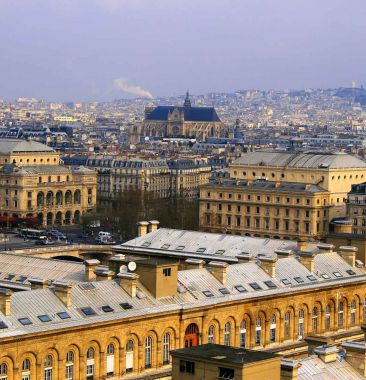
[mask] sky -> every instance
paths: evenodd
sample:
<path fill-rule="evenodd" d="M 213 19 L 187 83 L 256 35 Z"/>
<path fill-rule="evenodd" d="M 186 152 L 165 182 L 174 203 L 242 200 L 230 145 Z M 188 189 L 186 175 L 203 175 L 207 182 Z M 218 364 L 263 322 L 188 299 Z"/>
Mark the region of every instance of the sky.
<path fill-rule="evenodd" d="M 230 92 L 241 89 L 293 89 L 350 86 L 352 81 L 366 84 L 366 0 L 62 0 L 0 0 L 0 98 L 12 100 L 18 97 L 33 97 L 50 101 L 101 101 L 140 96 L 147 97 L 182 95 L 187 90 L 194 94 L 213 92 Z"/>

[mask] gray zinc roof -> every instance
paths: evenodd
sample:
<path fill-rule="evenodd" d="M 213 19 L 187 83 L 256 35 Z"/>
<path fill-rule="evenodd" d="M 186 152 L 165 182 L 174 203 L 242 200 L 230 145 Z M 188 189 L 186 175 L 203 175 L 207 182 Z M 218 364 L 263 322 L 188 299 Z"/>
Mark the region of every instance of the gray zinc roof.
<path fill-rule="evenodd" d="M 10 139 L 0 139 L 0 154 L 12 153 L 35 152 L 54 152 L 54 150 L 46 145 L 32 140 Z"/>

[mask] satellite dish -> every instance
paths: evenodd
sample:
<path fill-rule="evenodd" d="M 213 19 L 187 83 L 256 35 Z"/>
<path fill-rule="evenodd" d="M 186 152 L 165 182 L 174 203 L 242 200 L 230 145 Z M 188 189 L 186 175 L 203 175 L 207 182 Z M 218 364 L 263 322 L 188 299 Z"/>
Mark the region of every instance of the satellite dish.
<path fill-rule="evenodd" d="M 133 262 L 129 262 L 128 265 L 128 270 L 132 272 L 135 271 L 136 267 L 136 263 L 132 261 Z"/>
<path fill-rule="evenodd" d="M 122 273 L 123 273 L 127 272 L 128 269 L 126 265 L 121 265 L 119 269 L 119 272 Z"/>

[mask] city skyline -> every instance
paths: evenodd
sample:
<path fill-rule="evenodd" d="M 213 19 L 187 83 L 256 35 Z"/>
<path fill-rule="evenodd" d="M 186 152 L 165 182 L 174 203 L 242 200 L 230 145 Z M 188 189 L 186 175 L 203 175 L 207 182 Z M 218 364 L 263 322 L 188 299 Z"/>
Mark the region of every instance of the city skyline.
<path fill-rule="evenodd" d="M 2 84 L 0 98 L 33 97 L 53 101 L 103 101 L 134 96 L 157 97 L 182 94 L 188 89 L 193 93 L 230 92 L 244 88 L 269 89 L 289 89 L 349 86 L 352 81 L 361 84 L 365 82 L 363 68 L 366 55 L 360 47 L 366 42 L 366 33 L 363 26 L 366 9 L 362 1 L 353 1 L 351 5 L 341 1 L 324 1 L 320 4 L 314 1 L 299 1 L 295 4 L 286 0 L 273 4 L 269 0 L 254 4 L 247 1 L 191 1 L 171 4 L 164 0 L 149 2 L 145 0 L 128 1 L 60 1 L 56 3 L 34 0 L 26 2 L 2 0 L 0 4 L 0 29 L 3 35 L 3 55 L 0 65 Z"/>

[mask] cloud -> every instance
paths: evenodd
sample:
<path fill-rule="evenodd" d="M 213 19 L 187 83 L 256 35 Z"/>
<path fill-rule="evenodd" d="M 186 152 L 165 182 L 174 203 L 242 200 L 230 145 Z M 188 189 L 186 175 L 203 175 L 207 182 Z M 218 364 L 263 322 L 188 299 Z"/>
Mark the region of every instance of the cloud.
<path fill-rule="evenodd" d="M 128 79 L 129 78 L 122 77 L 114 79 L 113 84 L 114 84 L 114 88 L 120 91 L 137 96 L 138 97 L 143 97 L 153 99 L 153 95 L 148 91 L 139 86 L 136 86 L 128 84 Z"/>

